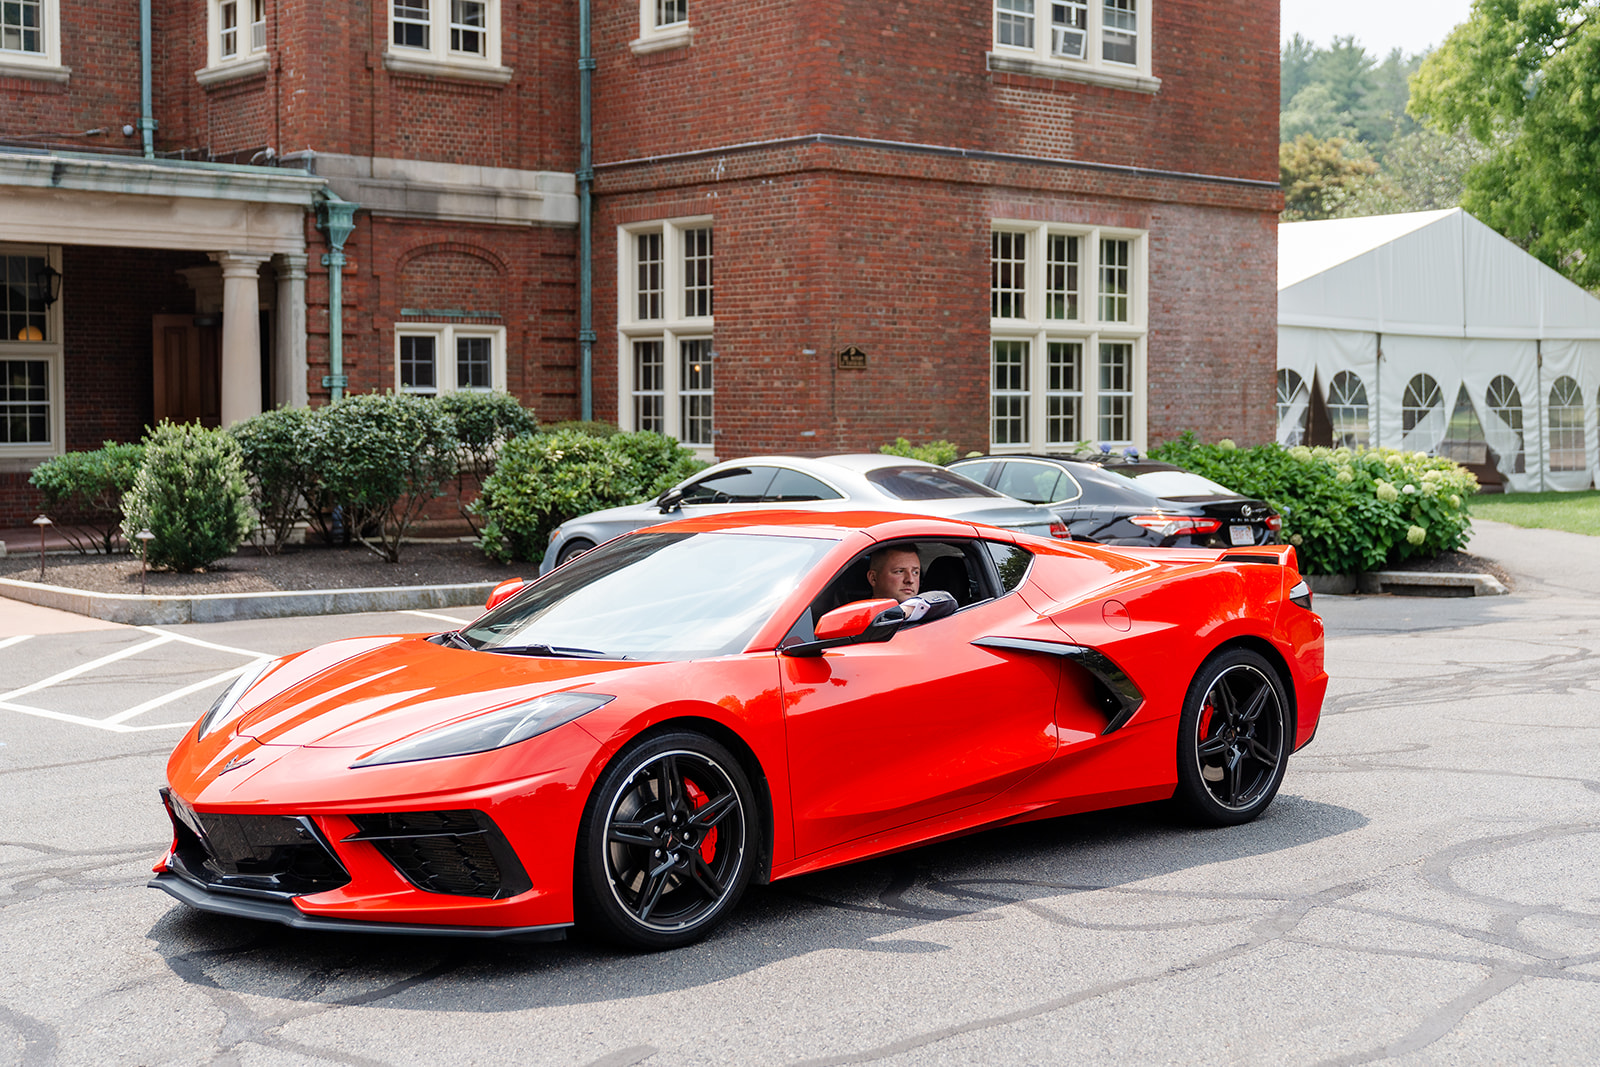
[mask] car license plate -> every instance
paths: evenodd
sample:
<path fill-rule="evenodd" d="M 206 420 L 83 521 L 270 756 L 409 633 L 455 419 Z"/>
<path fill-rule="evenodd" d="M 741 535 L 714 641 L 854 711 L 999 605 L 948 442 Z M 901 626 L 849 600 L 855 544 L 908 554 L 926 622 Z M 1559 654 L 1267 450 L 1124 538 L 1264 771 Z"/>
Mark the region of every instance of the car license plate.
<path fill-rule="evenodd" d="M 1254 544 L 1254 533 L 1251 527 L 1247 526 L 1231 525 L 1229 531 L 1231 544 L 1237 546 Z"/>

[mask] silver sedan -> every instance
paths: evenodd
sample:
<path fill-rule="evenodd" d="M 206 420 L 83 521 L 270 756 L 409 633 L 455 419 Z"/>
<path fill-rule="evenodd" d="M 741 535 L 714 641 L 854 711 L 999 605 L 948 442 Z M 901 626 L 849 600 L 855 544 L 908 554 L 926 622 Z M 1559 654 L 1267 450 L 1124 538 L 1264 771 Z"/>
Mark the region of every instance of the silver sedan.
<path fill-rule="evenodd" d="M 906 512 L 978 522 L 1045 536 L 1064 533 L 1064 527 L 1048 509 L 1011 498 L 945 468 L 918 460 L 879 454 L 848 454 L 819 458 L 771 456 L 752 457 L 719 463 L 663 493 L 656 501 L 602 510 L 569 520 L 554 531 L 539 570 L 542 574 L 611 538 L 631 530 L 691 516 L 764 507 L 838 511 L 863 510 Z"/>

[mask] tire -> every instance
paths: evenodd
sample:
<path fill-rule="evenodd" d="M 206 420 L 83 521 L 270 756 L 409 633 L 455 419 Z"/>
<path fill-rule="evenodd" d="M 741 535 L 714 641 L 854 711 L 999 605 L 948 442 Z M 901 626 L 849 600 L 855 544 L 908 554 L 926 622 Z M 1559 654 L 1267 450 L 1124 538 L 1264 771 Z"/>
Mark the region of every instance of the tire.
<path fill-rule="evenodd" d="M 1204 663 L 1189 687 L 1179 724 L 1177 746 L 1177 787 L 1173 800 L 1179 811 L 1189 820 L 1207 826 L 1235 826 L 1255 819 L 1269 806 L 1281 783 L 1292 746 L 1292 725 L 1282 681 L 1265 658 L 1249 649 L 1233 649 L 1213 656 Z"/>
<path fill-rule="evenodd" d="M 558 556 L 555 566 L 560 567 L 595 547 L 594 543 L 585 539 L 578 538 L 571 541 L 563 547 Z"/>
<path fill-rule="evenodd" d="M 757 860 L 760 817 L 749 781 L 740 763 L 724 746 L 700 733 L 677 731 L 644 737 L 620 753 L 602 774 L 589 799 L 579 831 L 575 861 L 574 902 L 579 929 L 621 947 L 654 951 L 685 946 L 705 937 L 731 913 L 749 883 Z"/>

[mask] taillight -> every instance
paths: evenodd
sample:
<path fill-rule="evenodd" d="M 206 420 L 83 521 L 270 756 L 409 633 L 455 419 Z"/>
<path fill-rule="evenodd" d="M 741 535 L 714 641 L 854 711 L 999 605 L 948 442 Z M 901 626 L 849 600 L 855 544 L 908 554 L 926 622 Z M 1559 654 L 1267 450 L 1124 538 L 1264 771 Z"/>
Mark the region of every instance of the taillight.
<path fill-rule="evenodd" d="M 1291 588 L 1289 595 L 1291 602 L 1307 610 L 1312 610 L 1312 592 L 1307 582 L 1302 579 Z"/>
<path fill-rule="evenodd" d="M 1049 534 L 1051 537 L 1070 540 L 1070 531 L 1068 526 L 1062 521 L 1057 520 L 1051 522 L 1049 529 Z"/>
<path fill-rule="evenodd" d="M 1216 533 L 1223 523 L 1218 519 L 1184 516 L 1139 515 L 1128 517 L 1128 521 L 1166 537 Z"/>
<path fill-rule="evenodd" d="M 1274 514 L 1268 516 L 1265 521 L 1265 525 L 1268 530 L 1276 532 L 1281 531 L 1282 525 L 1282 521 L 1281 516 Z"/>

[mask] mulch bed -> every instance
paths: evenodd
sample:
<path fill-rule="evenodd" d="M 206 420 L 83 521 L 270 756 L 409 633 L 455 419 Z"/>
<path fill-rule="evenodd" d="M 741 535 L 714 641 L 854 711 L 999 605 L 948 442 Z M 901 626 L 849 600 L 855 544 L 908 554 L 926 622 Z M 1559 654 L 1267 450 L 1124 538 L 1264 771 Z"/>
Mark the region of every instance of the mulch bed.
<path fill-rule="evenodd" d="M 499 582 L 511 577 L 537 577 L 538 563 L 494 564 L 471 544 L 453 540 L 403 544 L 399 563 L 390 564 L 364 546 L 287 545 L 281 554 L 271 557 L 248 547 L 200 572 L 190 574 L 150 571 L 147 581 L 149 595 L 192 595 Z M 140 561 L 128 555 L 49 555 L 45 555 L 45 583 L 96 592 L 140 593 Z M 0 557 L 0 577 L 38 581 L 38 555 Z"/>
<path fill-rule="evenodd" d="M 1509 574 L 1498 564 L 1491 560 L 1464 552 L 1448 551 L 1430 559 L 1414 559 L 1382 569 L 1388 570 L 1439 573 L 1491 574 L 1508 589 L 1514 588 L 1514 583 Z"/>

